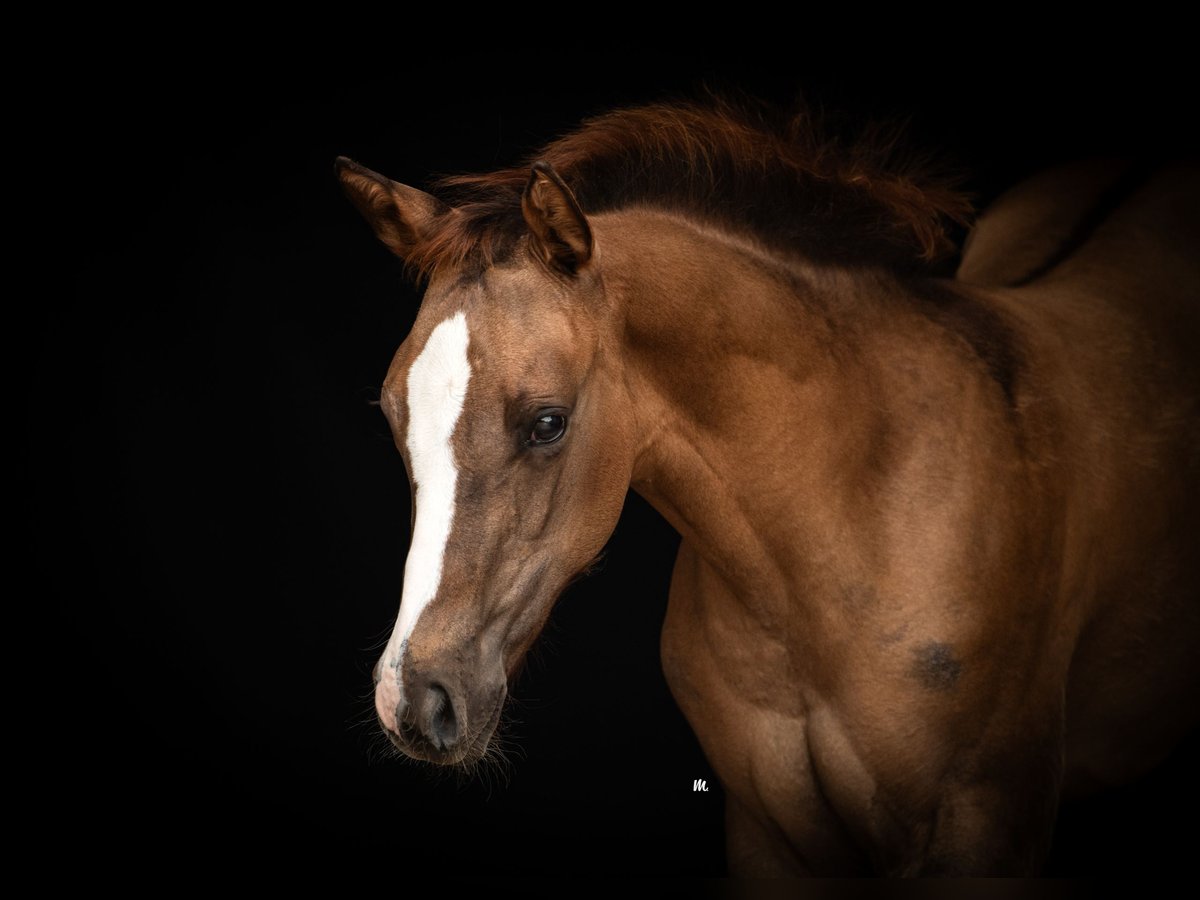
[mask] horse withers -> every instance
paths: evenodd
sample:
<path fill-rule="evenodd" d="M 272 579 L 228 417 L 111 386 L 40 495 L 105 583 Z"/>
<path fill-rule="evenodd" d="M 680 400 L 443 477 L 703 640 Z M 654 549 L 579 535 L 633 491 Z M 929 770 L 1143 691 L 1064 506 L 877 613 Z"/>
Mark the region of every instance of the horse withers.
<path fill-rule="evenodd" d="M 1184 166 L 1143 173 L 1100 164 L 1070 168 L 1014 189 L 977 222 L 956 279 L 931 274 L 952 248 L 945 226 L 966 220 L 968 205 L 949 184 L 898 157 L 895 144 L 824 142 L 804 115 L 786 120 L 719 104 L 647 106 L 603 115 L 544 148 L 533 165 L 445 181 L 442 200 L 339 158 L 337 176 L 380 239 L 428 283 L 418 318 L 392 361 L 381 400 L 412 481 L 416 515 L 397 622 L 376 670 L 376 712 L 391 740 L 413 758 L 466 766 L 486 755 L 513 674 L 565 585 L 591 562 L 613 531 L 628 488 L 639 491 L 682 535 L 662 638 L 662 662 L 671 689 L 726 790 L 729 867 L 738 874 L 1033 873 L 1045 857 L 1060 797 L 1135 778 L 1162 758 L 1195 723 L 1200 623 L 1200 282 L 1197 170 Z"/>

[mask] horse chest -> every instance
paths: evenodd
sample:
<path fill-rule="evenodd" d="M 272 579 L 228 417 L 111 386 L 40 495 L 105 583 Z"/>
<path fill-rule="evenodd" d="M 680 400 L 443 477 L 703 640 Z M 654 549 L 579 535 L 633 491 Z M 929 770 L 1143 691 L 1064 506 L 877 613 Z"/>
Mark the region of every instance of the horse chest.
<path fill-rule="evenodd" d="M 728 610 L 739 608 L 729 588 L 685 541 L 677 560 L 662 640 L 663 668 L 673 694 L 725 788 L 741 809 L 781 835 L 798 858 L 821 871 L 853 871 L 864 865 L 862 854 L 868 847 L 875 868 L 894 869 L 922 837 L 911 828 L 911 810 L 923 806 L 937 784 L 906 777 L 898 781 L 890 770 L 922 771 L 921 760 L 931 758 L 925 742 L 904 739 L 912 724 L 890 722 L 891 715 L 901 715 L 911 695 L 944 695 L 944 685 L 907 687 L 903 697 L 879 697 L 866 688 L 882 671 L 866 672 L 822 686 L 783 641 Z M 881 729 L 871 716 L 873 708 L 887 706 Z"/>

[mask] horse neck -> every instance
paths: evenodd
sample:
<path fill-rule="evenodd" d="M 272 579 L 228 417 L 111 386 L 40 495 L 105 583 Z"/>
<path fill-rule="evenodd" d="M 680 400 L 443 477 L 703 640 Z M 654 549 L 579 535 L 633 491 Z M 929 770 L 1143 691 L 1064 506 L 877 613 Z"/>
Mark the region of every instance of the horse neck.
<path fill-rule="evenodd" d="M 894 345 L 905 343 L 901 330 L 884 312 L 900 286 L 878 274 L 823 270 L 776 259 L 751 244 L 668 215 L 644 212 L 613 214 L 596 223 L 598 244 L 603 247 L 607 290 L 622 306 L 626 376 L 640 440 L 631 483 L 731 585 L 771 586 L 755 602 L 784 602 L 805 577 L 817 577 L 814 569 L 839 528 L 836 513 L 862 501 L 875 456 L 888 438 L 888 415 L 878 395 L 881 376 L 871 351 L 885 333 Z"/>

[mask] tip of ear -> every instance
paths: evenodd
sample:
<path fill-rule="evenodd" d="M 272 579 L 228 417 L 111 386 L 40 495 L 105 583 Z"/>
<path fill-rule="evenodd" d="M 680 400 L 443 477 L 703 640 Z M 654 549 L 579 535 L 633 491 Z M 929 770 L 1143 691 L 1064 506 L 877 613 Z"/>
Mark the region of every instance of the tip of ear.
<path fill-rule="evenodd" d="M 347 171 L 354 172 L 361 171 L 362 167 L 358 163 L 347 157 L 338 155 L 334 163 L 334 175 L 340 177 Z"/>

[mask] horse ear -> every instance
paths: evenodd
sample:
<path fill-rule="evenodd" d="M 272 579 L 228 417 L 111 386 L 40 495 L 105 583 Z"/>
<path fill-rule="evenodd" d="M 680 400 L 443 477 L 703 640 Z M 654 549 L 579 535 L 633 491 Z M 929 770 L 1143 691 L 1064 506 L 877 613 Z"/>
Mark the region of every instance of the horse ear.
<path fill-rule="evenodd" d="M 530 179 L 522 197 L 522 211 L 532 236 L 531 246 L 547 265 L 566 274 L 575 274 L 591 259 L 594 243 L 590 226 L 574 195 L 559 175 L 549 163 L 540 161 L 533 164 Z"/>
<path fill-rule="evenodd" d="M 401 258 L 406 258 L 420 240 L 429 234 L 435 220 L 450 212 L 450 208 L 431 195 L 417 189 L 393 181 L 340 155 L 335 162 L 335 173 L 348 197 L 371 226 L 379 239 Z"/>

